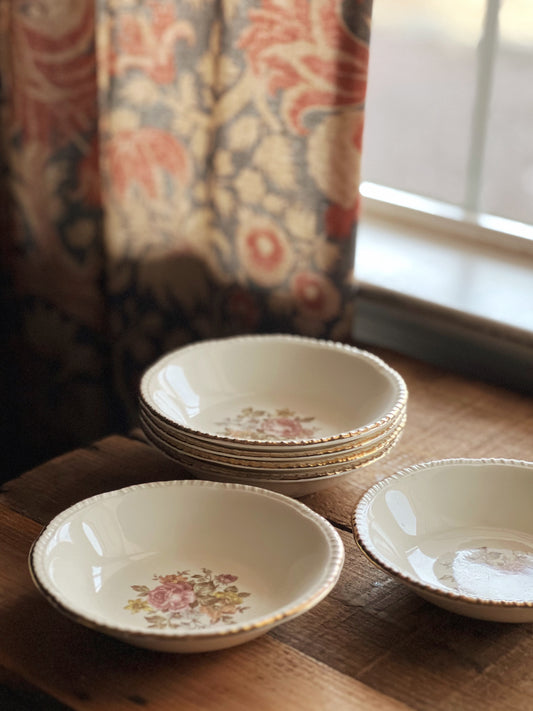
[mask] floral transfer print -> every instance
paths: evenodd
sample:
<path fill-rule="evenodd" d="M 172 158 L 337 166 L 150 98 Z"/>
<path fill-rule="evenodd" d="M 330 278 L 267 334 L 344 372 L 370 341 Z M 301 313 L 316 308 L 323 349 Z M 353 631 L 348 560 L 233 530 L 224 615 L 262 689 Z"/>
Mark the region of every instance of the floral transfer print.
<path fill-rule="evenodd" d="M 229 417 L 217 424 L 220 428 L 217 433 L 224 436 L 247 439 L 268 440 L 294 440 L 311 438 L 315 436 L 317 428 L 309 425 L 314 421 L 314 417 L 303 417 L 286 408 L 277 409 L 274 413 L 250 407 L 246 407 L 233 417 Z"/>
<path fill-rule="evenodd" d="M 533 553 L 524 551 L 483 546 L 478 548 L 465 549 L 443 555 L 435 562 L 435 573 L 440 582 L 455 592 L 492 600 L 533 600 Z"/>
<path fill-rule="evenodd" d="M 124 609 L 129 610 L 132 614 L 142 613 L 148 627 L 157 629 L 174 628 L 204 629 L 217 624 L 230 624 L 236 622 L 236 616 L 248 609 L 243 603 L 251 593 L 240 591 L 234 583 L 238 580 L 237 576 L 227 573 L 215 575 L 210 569 L 202 568 L 201 573 L 192 573 L 188 571 L 179 571 L 173 574 L 163 575 L 154 575 L 155 586 L 151 587 L 144 585 L 131 585 L 132 589 L 137 593 L 137 597 L 129 600 Z"/>

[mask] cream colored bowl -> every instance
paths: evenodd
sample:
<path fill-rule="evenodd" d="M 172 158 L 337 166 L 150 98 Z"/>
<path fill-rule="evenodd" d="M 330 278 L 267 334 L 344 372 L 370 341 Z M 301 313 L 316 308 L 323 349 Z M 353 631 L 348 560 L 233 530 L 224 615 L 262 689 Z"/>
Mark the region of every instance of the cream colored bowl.
<path fill-rule="evenodd" d="M 405 405 L 408 391 L 401 376 L 373 354 L 340 343 L 287 335 L 254 335 L 198 342 L 168 354 L 149 367 L 140 381 L 140 401 L 161 420 L 186 433 L 206 438 L 211 442 L 230 443 L 259 449 L 305 447 L 360 436 L 388 425 Z"/>
<path fill-rule="evenodd" d="M 359 501 L 353 516 L 353 531 L 356 542 L 369 559 L 382 569 L 410 587 L 425 599 L 448 610 L 471 617 L 502 622 L 533 622 L 533 462 L 499 459 L 451 459 L 424 463 L 401 471 L 373 486 Z"/>
<path fill-rule="evenodd" d="M 307 611 L 321 601 L 335 585 L 343 566 L 344 550 L 340 537 L 328 522 L 301 503 L 277 493 L 238 484 L 197 481 L 169 481 L 128 487 L 83 500 L 54 518 L 34 544 L 28 561 L 35 583 L 48 600 L 63 613 L 82 624 L 135 645 L 168 652 L 200 652 L 237 645 L 257 637 L 273 627 Z"/>
<path fill-rule="evenodd" d="M 262 476 L 273 479 L 298 478 L 305 478 L 328 475 L 341 469 L 355 466 L 362 461 L 369 461 L 380 455 L 383 450 L 388 450 L 399 441 L 405 423 L 401 422 L 391 434 L 375 443 L 349 454 L 319 461 L 308 461 L 305 457 L 297 459 L 293 463 L 267 459 L 252 462 L 234 457 L 227 457 L 199 452 L 194 455 L 184 449 L 182 445 L 171 437 L 154 429 L 150 424 L 141 420 L 143 432 L 148 440 L 161 451 L 172 458 L 194 474 L 209 472 L 218 472 L 236 477 L 251 475 Z"/>
<path fill-rule="evenodd" d="M 264 479 L 258 474 L 247 474 L 239 478 L 235 477 L 234 473 L 227 475 L 211 472 L 203 477 L 216 481 L 230 481 L 241 482 L 279 492 L 288 496 L 301 497 L 337 486 L 354 476 L 362 468 L 374 463 L 387 455 L 395 444 L 381 450 L 379 455 L 361 461 L 351 467 L 321 476 L 293 479 L 286 477 L 279 479 Z"/>
<path fill-rule="evenodd" d="M 178 427 L 162 417 L 144 403 L 143 398 L 139 397 L 139 419 L 148 422 L 159 431 L 180 440 L 183 445 L 222 455 L 254 459 L 263 458 L 285 460 L 303 458 L 323 458 L 339 456 L 356 448 L 365 446 L 377 438 L 386 436 L 405 420 L 407 412 L 407 401 L 397 408 L 393 416 L 384 418 L 378 423 L 366 428 L 362 428 L 353 436 L 326 441 L 311 442 L 306 444 L 294 443 L 280 443 L 268 440 L 253 444 L 247 440 L 236 440 L 193 433 Z"/>
<path fill-rule="evenodd" d="M 305 452 L 288 448 L 286 453 L 267 451 L 254 454 L 249 450 L 225 449 L 207 444 L 191 443 L 183 439 L 178 431 L 173 431 L 161 426 L 158 420 L 150 416 L 143 408 L 139 412 L 139 424 L 148 436 L 155 434 L 160 439 L 175 448 L 177 452 L 190 457 L 202 460 L 260 469 L 279 468 L 278 469 L 321 466 L 347 460 L 352 457 L 373 449 L 389 439 L 406 425 L 406 414 L 404 410 L 400 418 L 395 418 L 390 427 L 373 436 L 369 436 L 355 444 L 352 440 L 347 440 L 348 444 L 343 448 L 333 452 L 323 452 L 317 453 L 313 451 Z"/>

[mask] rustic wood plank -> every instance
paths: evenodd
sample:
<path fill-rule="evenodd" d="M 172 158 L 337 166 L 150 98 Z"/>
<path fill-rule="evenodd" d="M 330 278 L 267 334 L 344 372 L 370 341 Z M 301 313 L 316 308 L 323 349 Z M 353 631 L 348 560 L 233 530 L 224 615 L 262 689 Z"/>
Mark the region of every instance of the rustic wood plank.
<path fill-rule="evenodd" d="M 188 473 L 138 438 L 108 437 L 89 448 L 73 451 L 31 471 L 4 486 L 0 501 L 0 555 L 5 556 L 0 572 L 0 592 L 8 607 L 0 612 L 0 663 L 42 688 L 61 689 L 60 701 L 74 707 L 95 708 L 105 700 L 105 708 L 127 708 L 147 702 L 154 708 L 166 708 L 166 697 L 184 698 L 184 708 L 206 708 L 202 695 L 204 685 L 217 690 L 217 709 L 222 697 L 232 700 L 231 708 L 281 708 L 275 688 L 286 695 L 286 708 L 298 709 L 303 698 L 306 708 L 330 708 L 325 700 L 328 686 L 337 690 L 334 700 L 339 708 L 354 708 L 357 699 L 366 708 L 385 708 L 396 701 L 424 711 L 486 711 L 530 711 L 533 707 L 533 625 L 503 625 L 462 618 L 432 606 L 374 567 L 356 548 L 350 530 L 350 518 L 357 499 L 370 484 L 397 470 L 420 461 L 452 456 L 491 456 L 533 459 L 533 399 L 493 386 L 473 382 L 400 356 L 386 354 L 382 357 L 405 376 L 410 392 L 407 432 L 397 448 L 385 459 L 355 473 L 350 481 L 323 493 L 302 500 L 343 528 L 347 564 L 334 591 L 317 608 L 271 632 L 267 637 L 234 650 L 196 657 L 160 655 L 130 648 L 66 621 L 42 600 L 29 581 L 25 559 L 30 543 L 41 527 L 27 517 L 43 524 L 72 503 L 95 493 L 145 481 L 190 477 Z M 113 690 L 100 677 L 110 677 L 106 667 L 113 668 Z M 63 668 L 55 672 L 51 660 L 58 655 Z M 201 680 L 197 685 L 188 681 L 191 674 Z M 26 515 L 16 517 L 7 507 Z M 90 669 L 79 666 L 82 658 Z"/>
<path fill-rule="evenodd" d="M 54 699 L 44 692 L 30 684 L 19 675 L 0 666 L 0 710 L 5 711 L 71 711 L 68 706 Z"/>
<path fill-rule="evenodd" d="M 56 515 L 79 500 L 107 491 L 131 485 L 152 481 L 191 478 L 189 474 L 179 465 L 163 455 L 151 446 L 134 438 L 113 435 L 96 442 L 90 446 L 74 450 L 49 461 L 4 484 L 0 490 L 0 496 L 12 509 L 42 523 L 47 523 Z"/>
<path fill-rule="evenodd" d="M 354 680 L 268 635 L 240 647 L 217 652 L 194 655 L 178 655 L 153 652 L 132 647 L 76 624 L 61 615 L 44 600 L 32 584 L 26 563 L 27 552 L 40 526 L 21 515 L 0 506 L 0 584 L 4 603 L 0 612 L 0 665 L 14 674 L 15 680 L 24 679 L 36 689 L 73 709 L 119 710 L 145 706 L 155 710 L 196 709 L 223 711 L 268 711 L 279 708 L 323 711 L 326 707 L 349 711 L 357 707 L 378 711 L 401 711 L 405 706 Z"/>
<path fill-rule="evenodd" d="M 343 533 L 347 561 L 338 584 L 327 599 L 306 614 L 273 630 L 268 636 L 236 650 L 191 657 L 180 656 L 180 674 L 174 667 L 174 655 L 157 654 L 129 647 L 70 622 L 53 610 L 32 586 L 26 566 L 26 554 L 41 526 L 2 507 L 0 511 L 2 597 L 5 602 L 0 615 L 0 663 L 74 708 L 92 708 L 105 701 L 107 708 L 125 708 L 133 697 L 159 703 L 171 690 L 161 670 L 160 688 L 150 679 L 142 679 L 129 701 L 126 695 L 128 673 L 134 676 L 136 685 L 140 667 L 153 666 L 153 657 L 159 658 L 158 669 L 169 669 L 181 685 L 190 673 L 216 688 L 217 669 L 236 684 L 235 676 L 225 666 L 242 668 L 242 684 L 253 686 L 282 674 L 285 662 L 302 688 L 311 684 L 316 673 L 342 691 L 350 681 L 357 684 L 348 694 L 353 698 L 362 693 L 359 684 L 386 700 L 396 699 L 412 709 L 454 711 L 468 700 L 468 711 L 485 711 L 489 699 L 491 711 L 525 711 L 533 708 L 533 682 L 531 675 L 533 648 L 532 625 L 499 625 L 461 618 L 430 605 L 371 565 L 356 548 L 349 534 Z M 105 676 L 105 665 L 113 669 L 113 685 L 117 685 L 116 667 L 118 657 L 123 691 L 109 697 L 98 676 Z M 201 688 L 186 689 L 194 709 Z M 200 658 L 218 658 L 205 669 Z M 266 704 L 273 702 L 261 685 Z M 290 707 L 299 708 L 298 703 L 289 696 Z M 227 692 L 231 697 L 236 690 L 232 686 Z M 73 657 L 85 661 L 81 667 Z"/>
<path fill-rule="evenodd" d="M 524 641 L 523 636 L 530 636 L 529 632 L 522 632 L 515 627 L 471 621 L 465 623 L 458 618 L 441 619 L 441 624 L 434 624 L 420 628 L 419 636 L 406 640 L 403 646 L 386 655 L 378 664 L 374 664 L 358 677 L 371 686 L 377 685 L 385 693 L 403 700 L 413 708 L 423 710 L 431 708 L 437 711 L 453 711 L 457 709 L 503 711 L 529 711 L 533 706 L 533 694 L 531 672 L 531 639 Z M 519 664 L 520 687 L 516 687 L 512 681 L 502 677 L 494 671 L 501 664 L 507 666 L 509 654 L 508 647 L 515 649 L 523 644 L 527 650 L 525 657 L 516 660 Z M 491 644 L 496 648 L 491 651 L 492 663 L 486 663 L 486 650 Z M 416 675 L 416 691 L 412 685 L 413 675 Z M 460 639 L 460 650 L 456 645 Z"/>
<path fill-rule="evenodd" d="M 339 583 L 323 602 L 304 616 L 299 623 L 292 621 L 274 631 L 273 636 L 305 652 L 331 667 L 421 711 L 454 711 L 465 709 L 469 711 L 530 711 L 533 707 L 533 625 L 498 624 L 465 618 L 442 610 L 424 601 L 407 588 L 375 568 L 354 546 L 350 534 L 343 533 L 346 561 Z"/>

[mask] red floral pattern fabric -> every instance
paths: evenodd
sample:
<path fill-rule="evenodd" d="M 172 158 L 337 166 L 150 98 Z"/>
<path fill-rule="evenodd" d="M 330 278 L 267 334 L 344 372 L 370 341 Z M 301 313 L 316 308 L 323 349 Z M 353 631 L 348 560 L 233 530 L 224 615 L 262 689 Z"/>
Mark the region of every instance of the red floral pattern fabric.
<path fill-rule="evenodd" d="M 353 306 L 353 262 L 368 56 L 371 2 L 331 0 L 195 0 L 106 0 L 96 7 L 88 0 L 73 2 L 0 0 L 1 75 L 6 97 L 1 124 L 10 200 L 10 228 L 4 235 L 3 263 L 10 278 L 14 338 L 26 357 L 18 363 L 43 414 L 55 399 L 55 427 L 76 440 L 110 428 L 116 403 L 123 427 L 135 423 L 137 383 L 142 370 L 163 352 L 192 340 L 252 331 L 287 331 L 337 339 L 349 337 Z"/>

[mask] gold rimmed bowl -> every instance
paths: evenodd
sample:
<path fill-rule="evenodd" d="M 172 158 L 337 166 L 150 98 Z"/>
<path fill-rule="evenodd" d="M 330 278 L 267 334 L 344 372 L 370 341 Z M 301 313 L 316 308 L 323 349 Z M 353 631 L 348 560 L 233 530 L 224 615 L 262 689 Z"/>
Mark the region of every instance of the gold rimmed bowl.
<path fill-rule="evenodd" d="M 140 386 L 140 404 L 154 419 L 181 436 L 198 440 L 209 447 L 230 448 L 255 452 L 310 453 L 314 448 L 318 451 L 368 438 L 390 426 L 404 410 L 407 400 L 407 389 L 403 378 L 379 358 L 363 350 L 336 342 L 296 336 L 277 334 L 233 337 L 199 342 L 166 354 L 144 372 Z"/>
<path fill-rule="evenodd" d="M 320 476 L 328 476 L 341 470 L 352 469 L 373 461 L 385 451 L 389 451 L 399 440 L 404 430 L 405 418 L 389 433 L 385 433 L 374 441 L 351 451 L 341 453 L 334 457 L 308 458 L 301 456 L 293 459 L 273 460 L 267 457 L 259 459 L 242 458 L 235 456 L 227 456 L 205 451 L 200 448 L 194 451 L 181 445 L 179 441 L 172 437 L 163 433 L 141 419 L 144 433 L 148 440 L 161 451 L 193 473 L 202 475 L 219 474 L 232 477 L 237 481 L 247 481 L 249 477 L 262 477 L 274 480 L 289 478 L 302 479 Z"/>
<path fill-rule="evenodd" d="M 447 459 L 423 463 L 403 470 L 371 487 L 358 502 L 353 517 L 353 533 L 358 546 L 375 565 L 435 605 L 465 616 L 499 622 L 533 622 L 533 462 L 505 459 Z"/>
<path fill-rule="evenodd" d="M 34 543 L 28 561 L 35 585 L 53 606 L 74 621 L 137 646 L 168 652 L 204 652 L 242 644 L 303 613 L 318 604 L 334 588 L 344 564 L 344 547 L 338 534 L 328 522 L 299 501 L 264 489 L 232 483 L 200 481 L 166 481 L 129 487 L 84 499 L 54 518 Z"/>
<path fill-rule="evenodd" d="M 315 459 L 339 456 L 356 448 L 366 446 L 375 439 L 389 434 L 405 419 L 407 411 L 407 404 L 405 400 L 392 417 L 384 417 L 381 421 L 361 430 L 353 436 L 330 442 L 315 442 L 305 445 L 280 445 L 271 440 L 265 440 L 265 446 L 251 445 L 246 441 L 242 442 L 217 438 L 213 440 L 207 436 L 200 436 L 177 428 L 171 423 L 145 404 L 141 396 L 139 400 L 139 415 L 142 422 L 146 422 L 158 431 L 175 439 L 185 448 L 195 449 L 227 456 L 235 456 L 245 459 L 253 459 L 262 458 L 281 461 L 305 457 Z"/>

